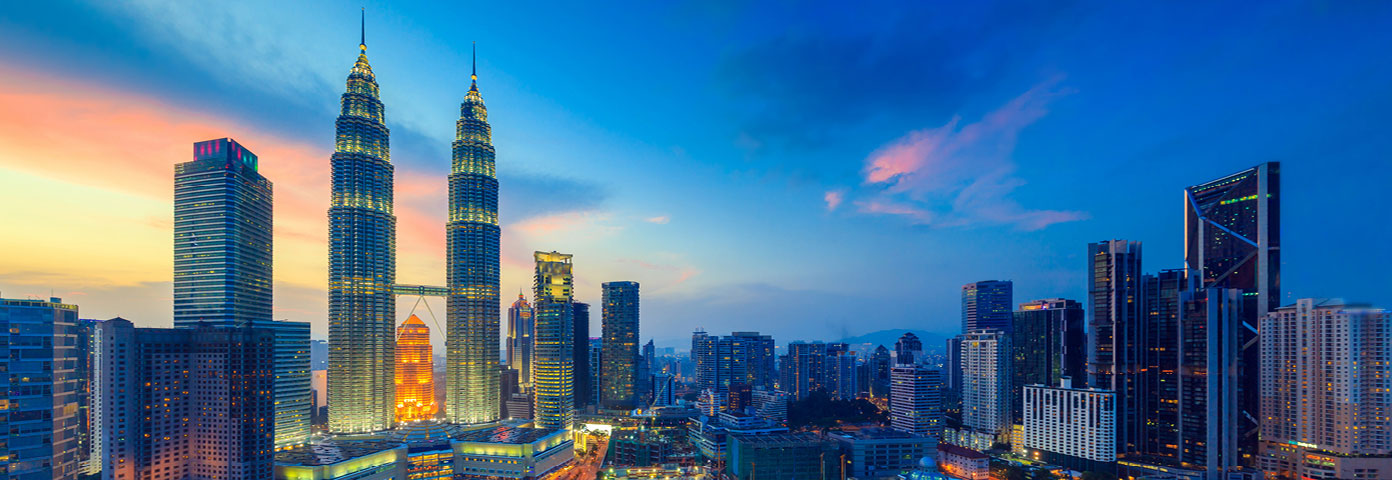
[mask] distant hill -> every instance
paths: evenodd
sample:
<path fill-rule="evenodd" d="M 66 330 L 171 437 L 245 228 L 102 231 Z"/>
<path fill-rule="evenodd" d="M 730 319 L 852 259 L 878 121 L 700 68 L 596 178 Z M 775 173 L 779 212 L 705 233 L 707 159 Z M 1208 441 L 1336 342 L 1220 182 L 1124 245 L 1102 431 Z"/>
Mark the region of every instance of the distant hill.
<path fill-rule="evenodd" d="M 876 346 L 883 345 L 892 351 L 897 340 L 906 332 L 912 332 L 922 341 L 925 351 L 932 352 L 941 352 L 945 346 L 945 341 L 948 335 L 914 329 L 892 329 L 878 331 L 856 336 L 844 338 L 838 341 L 849 344 L 851 349 L 859 352 L 863 350 L 867 352 L 873 351 Z M 861 344 L 869 344 L 867 349 Z"/>

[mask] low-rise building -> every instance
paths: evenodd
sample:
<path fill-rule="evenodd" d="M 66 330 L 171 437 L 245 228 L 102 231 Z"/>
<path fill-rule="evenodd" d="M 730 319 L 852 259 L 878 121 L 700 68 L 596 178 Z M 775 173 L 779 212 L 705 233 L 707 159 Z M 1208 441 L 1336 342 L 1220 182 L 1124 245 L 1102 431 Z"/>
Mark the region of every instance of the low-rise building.
<path fill-rule="evenodd" d="M 1112 391 L 1089 388 L 1072 388 L 1069 380 L 1066 376 L 1057 387 L 1038 385 L 1025 386 L 1023 396 L 1023 447 L 1030 458 L 1080 471 L 1089 471 L 1115 473 L 1117 455 L 1115 421 L 1116 410 L 1115 395 Z"/>
<path fill-rule="evenodd" d="M 939 442 L 937 460 L 940 471 L 952 477 L 967 480 L 986 480 L 990 478 L 990 458 L 985 453 L 959 446 Z"/>
<path fill-rule="evenodd" d="M 860 479 L 893 478 L 916 469 L 922 459 L 933 456 L 937 442 L 935 438 L 913 435 L 892 429 L 876 428 L 868 428 L 856 431 L 831 433 L 829 437 L 838 443 L 840 452 L 848 463 L 848 475 Z"/>
<path fill-rule="evenodd" d="M 840 454 L 834 442 L 815 433 L 777 433 L 761 435 L 748 435 L 742 434 L 730 435 L 729 456 L 726 472 L 741 480 L 789 480 L 841 478 L 838 462 Z"/>
<path fill-rule="evenodd" d="M 479 428 L 420 421 L 386 434 L 339 436 L 323 442 L 276 452 L 275 480 L 373 480 L 404 479 L 421 480 L 468 479 L 537 479 L 560 468 L 573 460 L 573 441 L 567 431 L 518 427 L 499 424 Z"/>

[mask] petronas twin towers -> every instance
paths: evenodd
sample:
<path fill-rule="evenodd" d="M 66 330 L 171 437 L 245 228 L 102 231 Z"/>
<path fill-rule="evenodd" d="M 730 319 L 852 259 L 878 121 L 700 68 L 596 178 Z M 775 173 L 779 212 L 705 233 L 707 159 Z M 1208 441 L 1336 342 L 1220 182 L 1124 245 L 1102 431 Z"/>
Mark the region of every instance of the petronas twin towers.
<path fill-rule="evenodd" d="M 388 131 L 375 77 L 366 58 L 365 36 L 356 62 L 349 74 L 336 125 L 335 151 L 332 156 L 332 190 L 329 216 L 329 355 L 328 376 L 329 430 L 334 433 L 374 432 L 392 428 L 394 419 L 395 298 L 399 289 L 395 277 L 396 244 L 393 205 L 393 166 L 390 162 Z M 495 155 L 485 106 L 477 87 L 477 72 L 462 104 L 452 149 L 447 230 L 446 343 L 446 420 L 453 423 L 485 423 L 499 419 L 499 230 L 497 209 L 498 185 L 495 173 Z"/>

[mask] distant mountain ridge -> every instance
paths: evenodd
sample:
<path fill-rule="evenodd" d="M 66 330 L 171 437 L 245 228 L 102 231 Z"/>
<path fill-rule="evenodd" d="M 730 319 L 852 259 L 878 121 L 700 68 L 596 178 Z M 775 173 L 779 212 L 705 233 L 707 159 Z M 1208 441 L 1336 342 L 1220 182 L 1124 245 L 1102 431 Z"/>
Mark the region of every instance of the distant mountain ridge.
<path fill-rule="evenodd" d="M 922 341 L 925 351 L 932 352 L 941 352 L 945 347 L 945 341 L 951 335 L 915 329 L 887 329 L 845 338 L 838 341 L 846 343 L 855 351 L 873 351 L 877 345 L 883 345 L 892 351 L 897 340 L 906 332 L 914 333 Z M 869 344 L 867 349 L 863 344 Z"/>

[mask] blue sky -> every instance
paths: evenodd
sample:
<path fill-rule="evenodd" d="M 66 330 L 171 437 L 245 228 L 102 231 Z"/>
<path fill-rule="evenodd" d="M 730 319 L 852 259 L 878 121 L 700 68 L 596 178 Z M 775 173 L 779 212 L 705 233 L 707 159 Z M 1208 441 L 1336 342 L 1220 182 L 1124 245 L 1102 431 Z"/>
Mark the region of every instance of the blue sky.
<path fill-rule="evenodd" d="M 782 2 L 617 3 L 608 5 L 394 4 L 367 2 L 367 51 L 382 88 L 398 178 L 404 283 L 442 283 L 444 206 L 442 190 L 459 103 L 468 87 L 470 44 L 478 42 L 480 88 L 490 110 L 502 195 L 505 294 L 529 287 L 530 251 L 545 249 L 575 254 L 579 299 L 597 303 L 601 281 L 634 280 L 643 283 L 643 336 L 668 346 L 684 346 L 690 331 L 762 330 L 779 340 L 830 339 L 893 327 L 951 333 L 958 325 L 959 285 L 983 279 L 1013 279 L 1017 302 L 1056 296 L 1082 298 L 1085 243 L 1115 237 L 1144 241 L 1147 271 L 1182 266 L 1182 188 L 1272 159 L 1283 162 L 1283 300 L 1319 295 L 1392 305 L 1387 202 L 1380 192 L 1392 177 L 1387 112 L 1392 110 L 1392 5 L 1373 2 L 1292 2 L 1142 5 L 1108 2 L 896 2 L 863 4 Z M 339 93 L 357 51 L 359 5 L 325 2 L 213 4 L 139 1 L 126 4 L 58 2 L 13 4 L 0 21 L 1 84 L 18 102 L 67 84 L 127 99 L 163 118 L 218 126 L 273 164 L 280 145 L 303 146 L 305 179 L 327 169 Z M 123 315 L 150 326 L 169 323 L 168 253 L 155 248 L 100 276 L 70 262 L 0 262 L 0 292 L 73 292 L 86 317 Z M 328 200 L 315 189 L 302 203 L 289 202 L 302 178 L 266 172 L 277 185 L 277 315 L 315 323 L 316 336 L 324 335 L 323 237 L 314 237 Z M 0 153 L 0 172 L 21 183 L 96 189 L 83 195 L 128 195 L 154 218 L 171 200 L 69 172 L 64 149 L 47 158 Z M 186 157 L 150 155 L 115 143 L 109 167 L 165 169 Z M 56 193 L 0 193 L 6 225 L 31 222 L 13 203 Z M 66 257 L 36 234 L 15 233 L 5 247 Z M 113 257 L 99 243 L 139 242 L 135 237 L 67 246 Z M 103 205 L 52 207 L 44 216 L 61 218 Z M 180 153 L 199 138 L 174 137 L 167 140 Z"/>

